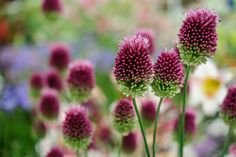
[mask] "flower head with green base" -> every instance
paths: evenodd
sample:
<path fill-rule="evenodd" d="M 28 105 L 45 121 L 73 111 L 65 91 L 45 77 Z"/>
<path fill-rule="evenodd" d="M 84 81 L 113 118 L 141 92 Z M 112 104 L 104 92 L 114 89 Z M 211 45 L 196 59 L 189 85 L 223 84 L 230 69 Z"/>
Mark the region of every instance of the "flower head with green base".
<path fill-rule="evenodd" d="M 135 125 L 135 112 L 131 102 L 129 99 L 121 99 L 116 105 L 113 114 L 113 125 L 116 130 L 121 133 L 127 133 L 134 129 Z"/>
<path fill-rule="evenodd" d="M 160 97 L 165 98 L 169 98 L 174 96 L 178 93 L 179 93 L 183 85 L 184 73 L 183 66 L 177 52 L 173 49 L 169 50 L 166 50 L 162 51 L 157 60 L 154 66 L 154 76 L 153 81 L 151 84 L 151 86 L 155 94 Z"/>
<path fill-rule="evenodd" d="M 140 35 L 136 35 L 134 36 L 125 38 L 120 44 L 119 47 L 119 51 L 115 59 L 114 74 L 115 77 L 119 85 L 120 89 L 120 90 L 124 95 L 133 97 L 136 96 L 142 96 L 147 89 L 148 85 L 151 81 L 153 72 L 152 66 L 152 62 L 149 53 L 149 44 L 148 39 L 143 37 Z"/>
<path fill-rule="evenodd" d="M 31 95 L 35 98 L 39 97 L 41 89 L 45 86 L 45 81 L 43 75 L 40 73 L 33 73 L 30 78 L 29 85 L 30 85 Z"/>
<path fill-rule="evenodd" d="M 156 106 L 154 101 L 150 100 L 143 100 L 142 103 L 141 112 L 141 116 L 145 126 L 148 127 L 152 126 L 153 122 L 154 123 L 156 115 Z"/>
<path fill-rule="evenodd" d="M 90 144 L 92 135 L 92 126 L 91 122 L 90 122 L 86 112 L 83 108 L 79 107 L 72 107 L 66 112 L 66 116 L 64 121 L 62 125 L 62 130 L 65 141 L 68 145 L 74 149 L 78 150 L 79 149 L 86 149 L 89 144 Z"/>
<path fill-rule="evenodd" d="M 122 137 L 122 143 L 121 145 L 122 151 L 128 154 L 130 154 L 134 152 L 135 152 L 136 148 L 137 150 L 138 144 L 138 134 L 134 132 L 130 132 L 129 134 Z"/>
<path fill-rule="evenodd" d="M 186 18 L 185 18 L 181 27 L 178 35 L 179 37 L 179 41 L 177 46 L 179 50 L 182 61 L 187 65 L 191 65 L 195 66 L 206 62 L 208 57 L 210 57 L 215 53 L 217 45 L 217 37 L 216 28 L 218 21 L 218 17 L 216 13 L 207 9 L 190 9 L 186 14 Z"/>
<path fill-rule="evenodd" d="M 234 86 L 229 87 L 227 94 L 224 100 L 222 105 L 221 106 L 221 112 L 220 110 L 221 115 L 226 123 L 230 125 L 231 127 L 231 125 L 236 126 L 236 85 L 232 85 Z"/>

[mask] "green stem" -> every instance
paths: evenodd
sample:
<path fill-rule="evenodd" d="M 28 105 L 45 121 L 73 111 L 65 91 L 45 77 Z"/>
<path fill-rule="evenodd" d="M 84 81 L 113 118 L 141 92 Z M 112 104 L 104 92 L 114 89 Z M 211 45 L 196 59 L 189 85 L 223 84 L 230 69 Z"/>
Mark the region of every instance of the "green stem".
<path fill-rule="evenodd" d="M 132 101 L 133 99 L 133 104 L 135 109 L 136 115 L 137 115 L 139 124 L 142 134 L 145 146 L 145 150 L 146 150 L 147 157 L 150 157 L 149 149 L 148 146 L 145 133 L 141 118 L 136 104 L 135 98 L 133 96 Z"/>
<path fill-rule="evenodd" d="M 153 138 L 153 142 L 152 149 L 153 157 L 155 157 L 156 151 L 156 133 L 158 121 L 160 109 L 162 102 L 163 98 L 161 98 L 159 102 L 157 110 L 156 109 L 156 114 L 154 126 Z"/>
<path fill-rule="evenodd" d="M 227 153 L 230 142 L 230 139 L 233 132 L 233 128 L 234 127 L 230 126 L 228 132 L 228 134 L 224 143 L 224 146 L 221 155 L 220 153 L 220 157 L 225 157 L 223 156 Z"/>
<path fill-rule="evenodd" d="M 190 66 L 187 66 L 187 68 L 184 84 L 183 102 L 181 115 L 181 119 L 179 121 L 180 126 L 180 130 L 179 134 L 180 132 L 179 147 L 179 157 L 183 157 L 184 140 L 185 128 L 185 116 L 186 102 L 187 90 L 188 78 L 190 71 Z"/>

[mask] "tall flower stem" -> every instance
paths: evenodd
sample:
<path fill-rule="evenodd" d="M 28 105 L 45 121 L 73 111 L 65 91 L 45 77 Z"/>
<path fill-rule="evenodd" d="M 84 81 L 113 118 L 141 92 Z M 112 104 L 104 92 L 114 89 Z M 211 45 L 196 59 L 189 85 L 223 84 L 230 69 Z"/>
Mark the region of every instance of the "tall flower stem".
<path fill-rule="evenodd" d="M 147 142 L 145 133 L 142 121 L 138 110 L 135 98 L 134 96 L 132 99 L 135 110 L 138 120 L 139 124 L 142 134 L 144 142 L 146 153 L 147 157 L 150 157 L 150 154 Z"/>
<path fill-rule="evenodd" d="M 154 126 L 153 138 L 152 151 L 153 157 L 155 157 L 156 151 L 156 133 L 158 121 L 160 109 L 162 102 L 163 98 L 161 98 L 158 105 L 156 112 L 156 114 Z"/>
<path fill-rule="evenodd" d="M 188 64 L 187 68 L 184 84 L 183 102 L 182 107 L 182 112 L 180 113 L 181 115 L 181 119 L 179 121 L 180 127 L 179 131 L 180 129 L 179 134 L 179 157 L 183 157 L 184 140 L 185 132 L 185 114 L 186 104 L 187 88 L 188 79 L 190 71 L 190 67 Z"/>
<path fill-rule="evenodd" d="M 225 157 L 223 156 L 227 153 L 230 142 L 230 138 L 231 138 L 233 132 L 233 128 L 234 127 L 230 126 L 228 132 L 228 134 L 224 143 L 224 146 L 222 152 L 221 152 L 219 157 Z"/>

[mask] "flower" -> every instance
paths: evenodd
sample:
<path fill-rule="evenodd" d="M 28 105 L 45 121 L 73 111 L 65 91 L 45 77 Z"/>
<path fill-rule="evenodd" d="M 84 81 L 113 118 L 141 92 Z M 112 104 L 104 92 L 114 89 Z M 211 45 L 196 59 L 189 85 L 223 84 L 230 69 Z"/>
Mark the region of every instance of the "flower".
<path fill-rule="evenodd" d="M 135 36 L 124 38 L 124 40 L 120 43 L 119 47 L 119 51 L 115 59 L 114 74 L 115 77 L 119 85 L 120 90 L 124 95 L 129 96 L 142 96 L 147 89 L 148 85 L 151 81 L 153 72 L 152 66 L 152 62 L 149 53 L 149 46 L 148 39 L 143 37 L 139 35 L 135 35 Z"/>
<path fill-rule="evenodd" d="M 37 136 L 42 137 L 46 135 L 48 128 L 48 126 L 43 121 L 39 120 L 35 120 L 33 123 L 33 124 L 32 128 L 34 132 L 36 135 Z"/>
<path fill-rule="evenodd" d="M 85 109 L 87 109 L 89 116 L 90 120 L 94 122 L 99 122 L 101 120 L 102 116 L 102 114 L 99 107 L 97 103 L 95 103 L 95 100 L 91 99 L 90 99 L 86 101 L 81 104 Z"/>
<path fill-rule="evenodd" d="M 49 88 L 52 88 L 58 91 L 61 91 L 63 87 L 62 79 L 61 78 L 59 74 L 56 70 L 52 69 L 51 70 L 47 72 L 46 77 L 46 83 Z"/>
<path fill-rule="evenodd" d="M 126 99 L 121 99 L 116 105 L 114 110 L 113 113 L 113 125 L 116 130 L 121 133 L 126 133 L 132 130 L 135 126 L 135 113 L 134 109 L 130 100 Z"/>
<path fill-rule="evenodd" d="M 30 84 L 31 91 L 31 95 L 34 97 L 38 97 L 40 94 L 40 90 L 44 87 L 45 83 L 45 81 L 42 74 L 37 72 L 35 73 L 33 73 L 30 78 L 29 84 Z"/>
<path fill-rule="evenodd" d="M 122 137 L 122 142 L 121 147 L 123 152 L 128 153 L 132 153 L 137 149 L 138 145 L 138 140 L 137 133 L 131 132 L 129 134 Z"/>
<path fill-rule="evenodd" d="M 143 38 L 147 38 L 148 39 L 149 47 L 149 54 L 153 54 L 155 50 L 155 40 L 154 33 L 151 29 L 147 29 L 143 28 L 141 29 L 139 29 L 136 33 L 136 35 L 139 35 L 143 37 Z"/>
<path fill-rule="evenodd" d="M 42 5 L 41 7 L 43 12 L 46 13 L 60 13 L 62 10 L 62 5 L 60 0 L 43 0 Z"/>
<path fill-rule="evenodd" d="M 215 115 L 218 110 L 219 106 L 222 102 L 227 92 L 226 84 L 230 81 L 232 77 L 231 73 L 227 72 L 222 69 L 218 70 L 216 66 L 212 61 L 208 61 L 206 64 L 200 65 L 195 69 L 189 79 L 189 95 L 188 104 L 192 107 L 196 107 L 201 106 L 202 110 L 205 115 L 210 116 Z"/>
<path fill-rule="evenodd" d="M 78 60 L 71 63 L 71 65 L 69 67 L 69 71 L 67 77 L 67 84 L 69 88 L 73 99 L 78 100 L 84 99 L 87 98 L 93 88 L 94 88 L 95 84 L 95 78 L 93 65 L 88 61 L 84 60 Z"/>
<path fill-rule="evenodd" d="M 151 126 L 155 120 L 156 114 L 156 106 L 154 101 L 150 100 L 144 100 L 142 101 L 141 114 L 143 121 L 146 126 Z"/>
<path fill-rule="evenodd" d="M 154 66 L 154 76 L 153 81 L 151 84 L 151 86 L 155 94 L 160 97 L 166 98 L 175 96 L 179 92 L 183 85 L 184 73 L 183 66 L 177 53 L 174 49 L 170 49 L 172 50 L 163 50 L 159 56 Z"/>
<path fill-rule="evenodd" d="M 89 144 L 90 144 L 92 135 L 92 125 L 88 118 L 86 111 L 83 108 L 79 107 L 72 107 L 66 112 L 66 116 L 64 121 L 62 125 L 62 130 L 65 141 L 68 145 L 75 149 L 86 149 Z"/>
<path fill-rule="evenodd" d="M 51 66 L 59 70 L 60 71 L 66 69 L 70 61 L 70 52 L 69 48 L 64 45 L 60 44 L 56 44 L 58 45 L 54 45 L 54 46 L 51 50 L 50 52 L 49 63 Z"/>
<path fill-rule="evenodd" d="M 60 103 L 58 97 L 58 95 L 56 91 L 52 89 L 44 89 L 42 92 L 39 102 L 39 109 L 42 115 L 46 118 L 50 120 L 50 119 L 54 119 L 57 118 L 57 117 L 59 113 L 60 107 Z"/>
<path fill-rule="evenodd" d="M 46 156 L 47 157 L 63 157 L 64 155 L 63 156 L 63 152 L 60 148 L 56 147 L 55 147 L 51 148 L 51 149 Z"/>
<path fill-rule="evenodd" d="M 99 126 L 98 130 L 97 135 L 98 138 L 101 143 L 109 146 L 112 146 L 114 142 L 113 135 L 111 128 L 109 126 L 102 124 L 104 125 Z"/>
<path fill-rule="evenodd" d="M 235 125 L 236 119 L 236 85 L 231 85 L 233 86 L 229 87 L 227 94 L 223 101 L 222 105 L 220 106 L 221 108 L 221 115 L 222 115 L 225 122 L 230 125 Z"/>
<path fill-rule="evenodd" d="M 181 27 L 178 34 L 179 38 L 178 46 L 180 53 L 181 58 L 185 64 L 189 65 L 193 65 L 195 66 L 206 62 L 208 57 L 210 57 L 215 53 L 217 45 L 217 37 L 216 28 L 218 21 L 218 15 L 214 12 L 207 9 L 190 9 L 186 14 L 186 18 L 185 18 Z"/>

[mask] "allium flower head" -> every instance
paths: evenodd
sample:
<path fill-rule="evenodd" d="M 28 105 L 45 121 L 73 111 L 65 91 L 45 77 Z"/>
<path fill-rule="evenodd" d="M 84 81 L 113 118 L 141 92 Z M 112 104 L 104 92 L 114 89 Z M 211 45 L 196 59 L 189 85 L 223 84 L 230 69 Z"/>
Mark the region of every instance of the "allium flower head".
<path fill-rule="evenodd" d="M 42 6 L 42 11 L 45 13 L 60 13 L 62 10 L 62 5 L 60 0 L 43 0 L 42 4 L 41 8 Z"/>
<path fill-rule="evenodd" d="M 126 99 L 122 99 L 117 103 L 113 112 L 113 125 L 116 130 L 121 133 L 126 133 L 131 131 L 135 126 L 135 113 L 134 109 L 130 100 Z"/>
<path fill-rule="evenodd" d="M 40 93 L 40 91 L 43 87 L 45 84 L 45 82 L 42 74 L 40 73 L 33 73 L 30 78 L 29 85 L 30 83 L 31 93 L 33 97 L 38 97 Z"/>
<path fill-rule="evenodd" d="M 100 108 L 93 99 L 90 99 L 86 101 L 81 103 L 81 107 L 82 106 L 86 109 L 87 109 L 89 117 L 90 120 L 94 122 L 99 122 L 101 120 L 102 116 L 102 114 Z"/>
<path fill-rule="evenodd" d="M 166 98 L 172 97 L 179 93 L 181 88 L 183 84 L 184 74 L 183 66 L 177 52 L 173 49 L 169 50 L 166 50 L 162 51 L 157 60 L 154 66 L 154 76 L 153 81 L 151 84 L 151 86 L 153 90 L 156 95 L 161 97 Z"/>
<path fill-rule="evenodd" d="M 61 78 L 59 74 L 56 70 L 51 70 L 47 72 L 46 77 L 46 83 L 49 88 L 52 88 L 58 91 L 61 91 L 63 87 L 62 79 Z"/>
<path fill-rule="evenodd" d="M 156 114 L 156 106 L 154 101 L 150 100 L 143 100 L 142 103 L 141 110 L 141 114 L 144 124 L 148 127 L 152 125 L 155 120 Z"/>
<path fill-rule="evenodd" d="M 59 70 L 60 71 L 66 69 L 70 61 L 70 53 L 69 48 L 64 45 L 60 44 L 55 45 L 53 48 L 52 48 L 50 52 L 49 63 L 51 66 Z"/>
<path fill-rule="evenodd" d="M 218 21 L 218 15 L 214 12 L 207 9 L 193 9 L 188 11 L 179 32 L 179 41 L 178 46 L 180 53 L 181 58 L 185 64 L 190 65 L 198 65 L 206 62 L 207 61 L 207 57 L 210 57 L 215 53 L 217 45 L 217 37 L 216 28 Z"/>
<path fill-rule="evenodd" d="M 56 91 L 52 89 L 44 89 L 42 92 L 39 102 L 39 109 L 41 113 L 45 118 L 49 119 L 53 119 L 57 118 L 57 117 L 59 113 L 60 105 L 58 96 L 57 91 Z"/>
<path fill-rule="evenodd" d="M 63 156 L 63 152 L 60 148 L 56 147 L 55 147 L 51 148 L 51 149 L 46 156 L 47 157 L 63 157 L 64 155 Z"/>
<path fill-rule="evenodd" d="M 185 115 L 185 133 L 187 136 L 187 138 L 191 138 L 194 134 L 195 135 L 197 127 L 196 126 L 196 112 L 192 109 L 187 109 Z M 178 133 L 178 123 L 179 119 L 177 118 L 174 123 L 174 131 L 177 135 Z"/>
<path fill-rule="evenodd" d="M 149 47 L 149 53 L 152 54 L 154 53 L 155 49 L 155 42 L 154 33 L 151 29 L 147 29 L 143 28 L 141 29 L 139 29 L 136 34 L 148 39 Z"/>
<path fill-rule="evenodd" d="M 123 136 L 122 140 L 122 144 L 121 148 L 122 146 L 122 151 L 126 153 L 132 153 L 137 149 L 138 145 L 138 138 L 137 133 L 131 132 L 127 135 L 125 136 Z"/>
<path fill-rule="evenodd" d="M 115 59 L 114 74 L 115 77 L 119 85 L 121 91 L 124 95 L 129 96 L 142 96 L 147 89 L 147 85 L 150 83 L 152 76 L 153 72 L 152 67 L 152 62 L 149 53 L 149 43 L 147 38 L 143 38 L 143 37 L 139 35 L 136 35 L 131 37 L 126 38 L 120 43 L 119 48 L 120 46 L 119 51 Z"/>
<path fill-rule="evenodd" d="M 79 60 L 74 62 L 69 66 L 69 70 L 67 78 L 67 84 L 70 90 L 72 97 L 77 100 L 82 100 L 88 96 L 95 85 L 95 78 L 93 65 L 88 61 L 83 60 Z"/>
<path fill-rule="evenodd" d="M 112 145 L 114 141 L 112 140 L 114 140 L 113 137 L 112 131 L 110 127 L 106 125 L 101 125 L 101 127 L 100 125 L 97 133 L 97 136 L 100 142 L 106 145 Z"/>
<path fill-rule="evenodd" d="M 79 107 L 72 107 L 66 112 L 66 116 L 62 126 L 62 130 L 65 141 L 68 145 L 75 149 L 86 149 L 89 144 L 90 144 L 92 135 L 92 125 L 89 119 L 88 118 L 86 111 L 83 108 Z"/>
<path fill-rule="evenodd" d="M 223 104 L 221 106 L 221 114 L 226 123 L 230 125 L 235 125 L 236 123 L 236 85 L 232 85 L 234 86 L 229 87 L 227 94 L 224 100 L 223 99 Z"/>

